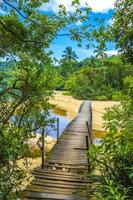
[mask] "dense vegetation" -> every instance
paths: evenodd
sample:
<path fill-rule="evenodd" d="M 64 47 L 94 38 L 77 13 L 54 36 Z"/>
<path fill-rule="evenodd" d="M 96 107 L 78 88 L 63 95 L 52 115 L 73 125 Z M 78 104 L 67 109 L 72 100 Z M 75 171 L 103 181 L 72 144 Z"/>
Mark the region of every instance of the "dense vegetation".
<path fill-rule="evenodd" d="M 65 35 L 58 32 L 68 25 L 73 24 L 79 20 L 84 22 L 87 18 L 77 6 L 78 0 L 74 0 L 72 5 L 76 7 L 76 13 L 66 13 L 65 7 L 61 6 L 57 14 L 48 14 L 39 12 L 40 5 L 47 2 L 42 0 L 29 1 L 21 0 L 17 1 L 12 0 L 10 1 L 2 0 L 1 6 L 6 14 L 0 17 L 0 57 L 5 59 L 9 62 L 0 64 L 0 164 L 0 198 L 5 200 L 16 199 L 20 184 L 25 176 L 24 172 L 18 165 L 18 160 L 26 157 L 28 150 L 28 146 L 26 142 L 34 135 L 37 129 L 42 128 L 53 121 L 49 117 L 49 108 L 48 99 L 52 96 L 54 89 L 64 89 L 68 91 L 76 98 L 105 100 L 110 99 L 118 100 L 123 99 L 123 104 L 110 110 L 105 114 L 106 126 L 109 133 L 102 143 L 99 147 L 92 146 L 90 154 L 92 157 L 92 171 L 98 168 L 101 174 L 101 177 L 96 177 L 100 184 L 92 194 L 97 195 L 97 200 L 119 200 L 132 198 L 132 183 L 133 171 L 132 166 L 133 162 L 132 157 L 133 104 L 133 69 L 132 65 L 133 61 L 133 36 L 132 27 L 133 17 L 131 0 L 116 0 L 113 26 L 104 28 L 102 24 L 98 30 L 93 30 L 91 34 L 87 32 L 87 26 L 78 28 L 76 27 L 68 29 L 66 35 L 71 35 L 71 39 L 78 41 L 80 47 L 83 38 L 87 38 L 88 42 L 91 40 L 90 35 L 94 37 L 97 42 L 97 46 L 95 47 L 96 57 L 86 59 L 78 63 L 78 58 L 72 47 L 67 47 L 58 65 L 53 67 L 53 63 L 48 48 L 55 37 Z M 120 56 L 106 57 L 106 40 L 115 41 L 120 52 Z M 89 8 L 85 14 L 89 15 Z"/>
<path fill-rule="evenodd" d="M 120 0 L 115 3 L 116 11 L 113 18 L 113 26 L 108 28 L 112 35 L 112 39 L 115 40 L 116 44 L 119 49 L 120 55 L 109 57 L 104 53 L 104 47 L 97 49 L 98 56 L 92 58 L 88 58 L 80 62 L 74 57 L 75 53 L 71 53 L 71 60 L 63 60 L 64 64 L 57 67 L 60 80 L 58 85 L 59 89 L 65 89 L 72 95 L 77 98 L 86 99 L 108 100 L 109 99 L 122 101 L 122 103 L 112 108 L 108 109 L 104 117 L 105 122 L 104 126 L 108 133 L 99 146 L 92 145 L 89 153 L 89 157 L 91 160 L 91 170 L 88 176 L 88 178 L 93 188 L 88 187 L 88 196 L 96 198 L 98 200 L 121 200 L 132 199 L 133 191 L 133 118 L 133 51 L 132 53 L 133 45 L 133 33 L 132 29 L 133 25 L 133 12 L 129 8 L 133 5 L 131 1 Z M 67 74 L 61 73 L 67 69 Z"/>
<path fill-rule="evenodd" d="M 92 186 L 91 195 L 96 197 L 97 200 L 124 200 L 128 199 L 131 200 L 133 196 L 133 144 L 133 82 L 133 75 L 131 70 L 133 69 L 132 65 L 133 61 L 132 47 L 133 43 L 133 32 L 131 29 L 132 25 L 133 25 L 131 20 L 133 16 L 133 12 L 128 8 L 133 5 L 131 0 L 123 1 L 125 0 L 120 0 L 116 2 L 115 6 L 116 8 L 116 12 L 114 16 L 114 22 L 113 26 L 114 36 L 118 46 L 122 54 L 122 60 L 125 62 L 124 67 L 121 72 L 122 74 L 124 70 L 124 79 L 122 80 L 124 84 L 124 89 L 122 88 L 120 89 L 124 90 L 124 93 L 121 97 L 122 103 L 110 109 L 108 109 L 104 117 L 106 130 L 109 132 L 102 142 L 99 146 L 92 145 L 89 154 L 91 158 L 92 164 L 92 170 L 88 177 L 91 183 L 98 183 L 96 187 Z M 129 73 L 125 75 L 125 71 Z M 97 176 L 95 172 L 99 172 Z"/>
<path fill-rule="evenodd" d="M 133 25 L 133 12 L 132 7 L 133 5 L 132 0 L 119 0 L 115 2 L 115 9 L 116 11 L 114 15 L 113 20 L 114 23 L 111 32 L 112 30 L 114 40 L 116 43 L 117 47 L 122 55 L 124 62 L 128 62 L 133 63 L 133 33 L 132 29 Z"/>
<path fill-rule="evenodd" d="M 95 29 L 93 32 L 93 38 L 96 42 L 95 51 L 94 49 L 95 56 L 91 57 L 79 62 L 76 53 L 69 47 L 66 48 L 66 56 L 63 55 L 61 60 L 59 62 L 58 66 L 56 66 L 57 76 L 57 89 L 68 90 L 69 94 L 70 94 L 77 98 L 82 99 L 86 99 L 109 100 L 107 99 L 120 100 L 121 98 L 121 94 L 125 94 L 126 89 L 126 85 L 124 83 L 124 79 L 128 76 L 133 76 L 133 69 L 132 65 L 133 61 L 133 51 L 132 53 L 133 45 L 133 33 L 132 29 L 133 23 L 133 13 L 131 8 L 132 6 L 132 0 L 120 0 L 115 2 L 115 11 L 114 15 L 112 19 L 114 25 L 106 27 L 102 24 L 97 31 Z M 108 59 L 106 52 L 106 45 L 108 41 L 114 41 L 119 52 L 119 56 L 113 56 Z"/>
<path fill-rule="evenodd" d="M 79 20 L 84 21 L 86 20 L 85 15 L 87 14 L 81 15 L 80 8 L 76 10 L 77 14 L 67 14 L 63 6 L 60 6 L 59 12 L 56 14 L 52 13 L 50 14 L 40 12 L 40 7 L 48 1 L 42 0 L 29 1 L 21 0 L 18 1 L 14 0 L 8 1 L 4 0 L 0 2 L 0 7 L 4 14 L 0 16 L 0 58 L 6 60 L 7 62 L 1 64 L 0 67 L 0 145 L 0 199 L 16 199 L 17 192 L 19 191 L 21 184 L 20 184 L 25 176 L 24 172 L 18 165 L 18 160 L 25 158 L 28 153 L 28 147 L 27 143 L 28 139 L 34 136 L 37 130 L 42 128 L 53 121 L 49 117 L 49 107 L 48 100 L 52 95 L 55 87 L 54 76 L 54 70 L 52 66 L 52 60 L 50 56 L 52 54 L 48 50 L 49 47 L 54 38 L 58 36 L 62 37 L 59 31 L 67 26 L 67 24 L 75 23 Z M 70 29 L 66 32 L 75 40 L 80 40 L 80 34 L 74 29 L 76 28 Z M 73 7 L 76 7 L 78 2 L 74 0 Z"/>
<path fill-rule="evenodd" d="M 128 63 L 124 63 L 121 59 L 120 56 L 111 56 L 113 57 L 99 58 L 88 58 L 84 60 L 79 62 L 73 58 L 73 59 L 70 60 L 62 58 L 60 62 L 62 64 L 56 67 L 57 75 L 57 84 L 58 82 L 57 89 L 59 89 L 69 91 L 69 95 L 70 94 L 75 97 L 81 99 L 86 99 L 107 100 L 121 100 L 121 95 L 126 93 L 126 87 L 124 83 L 124 79 L 128 76 L 132 76 L 133 74 L 133 70 L 132 65 Z"/>
<path fill-rule="evenodd" d="M 99 146 L 92 145 L 90 150 L 89 155 L 91 159 L 91 173 L 88 177 L 92 184 L 91 193 L 89 194 L 96 196 L 98 200 L 123 200 L 127 199 L 131 200 L 133 192 L 133 145 L 132 147 L 133 141 L 133 136 L 132 132 L 133 128 L 133 109 L 131 99 L 128 103 L 124 101 L 121 105 L 115 106 L 111 109 L 107 109 L 107 112 L 104 117 L 105 121 L 105 129 L 109 132 L 102 142 Z M 97 183 L 98 183 L 95 188 L 93 183 Z"/>

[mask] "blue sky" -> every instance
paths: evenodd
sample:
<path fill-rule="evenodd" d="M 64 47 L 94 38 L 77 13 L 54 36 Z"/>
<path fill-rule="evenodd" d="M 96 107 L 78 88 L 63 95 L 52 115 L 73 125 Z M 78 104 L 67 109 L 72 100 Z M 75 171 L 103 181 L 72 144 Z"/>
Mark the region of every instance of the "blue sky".
<path fill-rule="evenodd" d="M 51 50 L 53 51 L 53 57 L 56 57 L 57 59 L 61 58 L 63 51 L 67 46 L 71 46 L 78 56 L 80 61 L 81 60 L 82 60 L 93 55 L 94 55 L 94 49 L 90 48 L 91 49 L 87 49 L 86 46 L 87 42 L 83 40 L 82 47 L 79 47 L 77 46 L 77 42 L 73 41 L 67 36 L 64 37 L 57 37 L 53 42 L 51 46 Z M 96 22 L 93 21 L 94 18 L 103 19 L 101 18 L 105 19 L 105 23 L 107 24 L 111 24 L 112 23 L 111 18 L 113 14 L 113 10 L 111 9 L 106 12 L 107 13 L 97 12 L 98 13 L 91 12 L 91 16 L 90 21 L 96 25 Z M 109 55 L 117 54 L 117 52 L 113 43 L 108 43 L 107 48 L 108 48 L 107 53 Z"/>
<path fill-rule="evenodd" d="M 92 8 L 91 16 L 89 21 L 93 23 L 94 23 L 95 26 L 97 22 L 94 22 L 93 19 L 96 18 L 101 19 L 101 18 L 105 19 L 105 23 L 111 25 L 112 22 L 111 19 L 112 16 L 114 11 L 114 4 L 115 0 L 80 0 L 80 3 L 81 7 L 85 7 L 88 6 Z M 89 49 L 86 48 L 86 41 L 83 41 L 83 43 L 82 47 L 78 47 L 76 42 L 73 41 L 67 36 L 63 37 L 59 37 L 54 40 L 51 46 L 51 50 L 53 51 L 53 57 L 60 59 L 64 49 L 68 46 L 71 46 L 78 56 L 79 58 L 79 60 L 85 59 L 87 57 L 94 55 L 94 49 L 91 48 Z M 63 4 L 68 12 L 71 11 L 72 13 L 73 9 L 71 5 L 71 0 L 50 0 L 50 2 L 41 7 L 41 10 L 45 12 L 50 12 L 52 11 L 56 13 L 57 11 L 58 13 L 58 6 L 61 4 Z M 108 48 L 106 53 L 110 56 L 111 55 L 115 55 L 117 54 L 117 50 L 115 50 L 115 46 L 112 42 L 107 45 L 107 49 Z M 80 22 L 76 25 L 79 26 L 80 26 Z"/>
<path fill-rule="evenodd" d="M 89 21 L 90 22 L 94 23 L 94 25 L 99 26 L 99 24 L 95 24 L 98 22 L 94 22 L 93 19 L 96 18 L 101 19 L 101 18 L 105 19 L 105 23 L 111 25 L 112 22 L 111 19 L 112 16 L 114 11 L 114 4 L 115 0 L 80 0 L 80 7 L 83 7 L 81 8 L 88 6 L 92 9 Z M 67 46 L 71 46 L 78 56 L 79 58 L 79 60 L 85 59 L 87 57 L 94 55 L 93 51 L 95 50 L 91 48 L 89 49 L 86 48 L 86 41 L 83 41 L 82 47 L 78 47 L 76 42 L 72 41 L 68 36 L 63 36 L 65 37 L 59 37 L 55 39 L 52 43 L 50 48 L 53 52 L 53 57 L 60 59 L 63 52 Z M 61 4 L 63 4 L 68 12 L 73 12 L 73 7 L 71 6 L 72 0 L 49 0 L 49 3 L 46 3 L 40 8 L 41 12 L 54 12 L 54 13 L 58 12 L 60 3 Z M 109 43 L 107 47 L 108 47 L 107 52 L 105 52 L 109 55 L 113 55 L 117 54 L 117 52 L 113 43 Z M 3 10 L 0 9 L 0 15 L 2 15 L 4 14 Z M 75 25 L 80 26 L 81 24 L 81 22 L 79 22 Z"/>

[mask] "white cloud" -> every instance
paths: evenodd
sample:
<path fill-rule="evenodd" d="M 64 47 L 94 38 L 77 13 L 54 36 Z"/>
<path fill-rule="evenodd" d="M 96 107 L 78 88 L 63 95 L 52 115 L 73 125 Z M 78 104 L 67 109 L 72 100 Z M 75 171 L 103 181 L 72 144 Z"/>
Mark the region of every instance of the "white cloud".
<path fill-rule="evenodd" d="M 105 52 L 108 56 L 118 55 L 118 50 L 109 50 Z"/>
<path fill-rule="evenodd" d="M 95 53 L 94 52 L 95 49 L 90 49 L 80 48 L 76 48 L 74 49 L 76 53 L 77 52 L 78 54 L 82 54 L 81 53 L 85 55 L 87 57 L 94 56 L 97 54 Z M 118 50 L 107 50 L 105 53 L 109 56 L 118 55 Z"/>
<path fill-rule="evenodd" d="M 95 49 L 88 49 L 84 48 L 80 47 L 82 48 L 75 48 L 74 50 L 77 54 L 81 55 L 79 54 L 82 54 L 86 57 L 94 56 L 95 55 L 94 50 Z"/>
<path fill-rule="evenodd" d="M 49 3 L 42 4 L 44 5 L 41 7 L 41 10 L 48 11 L 58 12 L 59 8 L 59 5 L 64 5 L 66 9 L 67 12 L 72 11 L 73 11 L 73 9 L 71 5 L 71 2 L 73 1 L 69 0 L 49 0 Z"/>
<path fill-rule="evenodd" d="M 82 23 L 79 19 L 76 23 L 77 26 L 81 26 L 82 24 Z"/>
<path fill-rule="evenodd" d="M 80 7 L 84 7 L 88 6 L 85 4 L 87 3 L 89 7 L 91 7 L 93 12 L 108 12 L 109 9 L 113 9 L 114 8 L 114 4 L 115 0 L 80 0 Z M 73 8 L 72 7 L 72 0 L 49 0 L 49 3 L 44 4 L 41 8 L 41 10 L 47 11 L 51 11 L 56 12 L 59 10 L 59 6 L 60 4 L 64 5 L 67 11 L 67 12 L 72 11 L 75 9 Z"/>
<path fill-rule="evenodd" d="M 92 9 L 93 12 L 108 12 L 109 9 L 113 9 L 114 7 L 115 0 L 87 0 L 87 1 L 89 5 Z"/>
<path fill-rule="evenodd" d="M 74 51 L 79 55 L 81 55 L 81 57 L 86 58 L 93 56 L 96 56 L 96 52 L 95 54 L 94 51 L 96 49 L 92 49 L 80 48 L 75 48 Z M 114 55 L 118 55 L 118 50 L 109 50 L 105 52 L 108 56 L 109 57 Z"/>

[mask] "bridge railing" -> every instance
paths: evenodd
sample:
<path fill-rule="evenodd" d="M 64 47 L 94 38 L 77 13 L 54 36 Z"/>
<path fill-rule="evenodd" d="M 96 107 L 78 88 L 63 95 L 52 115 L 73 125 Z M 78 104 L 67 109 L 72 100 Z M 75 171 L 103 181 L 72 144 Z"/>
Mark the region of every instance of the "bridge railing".
<path fill-rule="evenodd" d="M 90 147 L 93 143 L 92 130 L 92 104 L 90 104 L 89 111 L 89 115 L 90 113 L 88 121 L 86 121 L 87 131 L 88 131 L 88 135 L 86 135 L 86 143 L 87 157 L 88 168 L 88 172 L 90 172 L 90 162 L 89 153 Z"/>

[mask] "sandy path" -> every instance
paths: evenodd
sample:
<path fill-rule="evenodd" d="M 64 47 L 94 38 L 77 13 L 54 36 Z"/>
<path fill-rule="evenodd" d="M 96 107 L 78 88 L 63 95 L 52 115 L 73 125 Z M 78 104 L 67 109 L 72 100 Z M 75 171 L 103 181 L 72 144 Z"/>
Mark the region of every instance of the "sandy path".
<path fill-rule="evenodd" d="M 104 131 L 103 125 L 104 121 L 103 118 L 102 118 L 105 112 L 105 108 L 109 107 L 107 108 L 109 108 L 116 104 L 118 104 L 118 102 L 114 101 L 92 101 L 93 117 L 93 130 L 94 130 Z"/>
<path fill-rule="evenodd" d="M 50 101 L 50 103 L 55 105 L 60 108 L 65 109 L 67 111 L 67 115 L 70 122 L 75 116 L 76 116 L 80 106 L 83 101 L 81 100 L 77 100 L 70 96 L 63 95 L 62 92 L 58 91 L 55 94 L 54 99 L 53 97 Z M 103 124 L 104 123 L 103 118 L 102 118 L 105 112 L 105 108 L 108 107 L 110 107 L 118 103 L 119 102 L 111 101 L 92 101 L 93 115 L 93 129 L 95 130 L 104 131 Z"/>
<path fill-rule="evenodd" d="M 67 96 L 62 94 L 62 92 L 58 91 L 57 91 L 54 96 L 55 97 L 51 99 L 50 102 L 52 104 L 57 106 L 58 107 L 67 111 L 67 116 L 70 122 L 77 114 L 80 106 L 83 101 L 74 99 L 72 96 Z"/>

